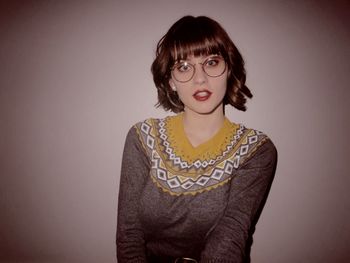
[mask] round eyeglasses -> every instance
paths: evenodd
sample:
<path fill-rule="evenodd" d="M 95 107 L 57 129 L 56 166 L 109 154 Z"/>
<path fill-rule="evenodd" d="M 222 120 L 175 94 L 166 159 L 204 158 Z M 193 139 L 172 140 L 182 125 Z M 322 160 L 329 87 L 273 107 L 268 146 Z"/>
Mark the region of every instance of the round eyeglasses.
<path fill-rule="evenodd" d="M 210 77 L 218 77 L 222 75 L 225 71 L 226 69 L 226 63 L 223 57 L 216 55 L 215 56 L 211 56 L 207 58 L 204 62 L 200 63 L 199 63 L 202 67 L 203 71 Z M 191 64 L 190 62 L 186 61 L 182 61 L 175 63 L 175 65 L 171 68 L 173 78 L 179 82 L 186 82 L 190 81 L 193 77 L 195 73 L 196 68 L 195 67 L 196 64 Z"/>

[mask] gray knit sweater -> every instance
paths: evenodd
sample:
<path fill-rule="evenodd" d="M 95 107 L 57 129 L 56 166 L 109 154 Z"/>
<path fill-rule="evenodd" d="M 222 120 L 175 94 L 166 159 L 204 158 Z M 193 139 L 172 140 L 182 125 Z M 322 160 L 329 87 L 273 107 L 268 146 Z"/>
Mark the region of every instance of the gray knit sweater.
<path fill-rule="evenodd" d="M 215 137 L 202 147 L 191 147 L 185 137 L 181 125 L 181 115 L 159 119 L 149 119 L 133 126 L 127 136 L 124 149 L 120 182 L 117 233 L 117 257 L 119 263 L 130 262 L 150 262 L 150 258 L 165 257 L 173 258 L 182 257 L 194 258 L 201 262 L 217 262 L 238 263 L 244 260 L 247 241 L 254 220 L 266 197 L 273 178 L 277 160 L 277 152 L 271 140 L 261 132 L 232 123 L 226 119 L 225 124 Z M 169 260 L 159 260 L 164 263 Z"/>

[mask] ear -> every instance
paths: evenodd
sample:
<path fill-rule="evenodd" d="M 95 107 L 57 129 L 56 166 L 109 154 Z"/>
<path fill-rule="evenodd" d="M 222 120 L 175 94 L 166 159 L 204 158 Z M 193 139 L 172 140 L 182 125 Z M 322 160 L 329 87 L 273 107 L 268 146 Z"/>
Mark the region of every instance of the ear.
<path fill-rule="evenodd" d="M 173 80 L 172 79 L 171 77 L 169 80 L 169 84 L 172 90 L 175 91 L 176 91 L 176 86 Z"/>

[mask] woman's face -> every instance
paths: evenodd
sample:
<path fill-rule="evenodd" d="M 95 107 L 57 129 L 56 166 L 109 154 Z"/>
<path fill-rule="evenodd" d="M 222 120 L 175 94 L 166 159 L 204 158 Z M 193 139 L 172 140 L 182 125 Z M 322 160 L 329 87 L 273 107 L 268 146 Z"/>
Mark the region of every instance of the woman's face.
<path fill-rule="evenodd" d="M 216 111 L 219 111 L 223 112 L 223 99 L 225 95 L 227 86 L 227 67 L 225 62 L 222 57 L 214 55 L 210 55 L 206 56 L 189 56 L 186 60 L 180 61 L 174 65 L 172 72 L 172 76 L 169 83 L 173 90 L 175 89 L 180 99 L 184 105 L 184 111 L 188 113 L 203 114 L 210 114 Z M 186 82 L 183 80 L 189 80 Z"/>

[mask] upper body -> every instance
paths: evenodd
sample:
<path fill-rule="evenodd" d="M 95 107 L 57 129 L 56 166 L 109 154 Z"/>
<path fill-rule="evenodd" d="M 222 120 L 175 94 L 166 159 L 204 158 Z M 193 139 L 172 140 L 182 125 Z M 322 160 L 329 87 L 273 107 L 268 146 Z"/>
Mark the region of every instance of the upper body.
<path fill-rule="evenodd" d="M 237 263 L 243 261 L 247 242 L 252 226 L 267 194 L 273 178 L 277 155 L 275 147 L 269 138 L 261 132 L 233 123 L 226 118 L 224 113 L 225 105 L 231 105 L 239 110 L 245 110 L 246 99 L 253 96 L 245 83 L 245 72 L 243 59 L 228 35 L 216 21 L 206 17 L 193 17 L 187 16 L 176 22 L 158 44 L 155 60 L 152 65 L 152 72 L 158 92 L 158 105 L 177 114 L 163 119 L 148 119 L 133 126 L 127 135 L 123 156 L 119 195 L 117 237 L 117 254 L 119 263 L 128 262 L 174 262 L 175 258 L 189 257 L 201 262 L 224 262 Z"/>
<path fill-rule="evenodd" d="M 199 259 L 203 262 L 238 262 L 243 261 L 245 247 L 251 225 L 271 183 L 276 162 L 276 150 L 270 139 L 262 133 L 233 123 L 226 119 L 222 127 L 214 137 L 194 148 L 187 139 L 182 126 L 182 114 L 164 119 L 149 119 L 133 126 L 127 136 L 123 158 L 118 211 L 118 262 L 146 262 L 147 254 L 175 257 L 187 257 Z"/>

